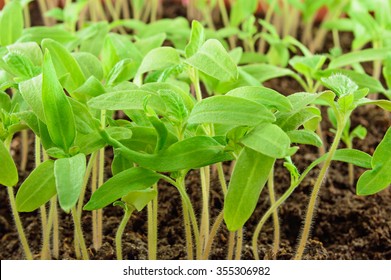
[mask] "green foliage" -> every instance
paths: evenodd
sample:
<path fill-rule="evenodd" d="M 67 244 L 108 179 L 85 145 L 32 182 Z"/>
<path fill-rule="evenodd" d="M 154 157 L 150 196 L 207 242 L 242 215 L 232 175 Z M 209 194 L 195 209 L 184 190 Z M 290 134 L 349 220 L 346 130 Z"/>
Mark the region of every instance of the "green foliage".
<path fill-rule="evenodd" d="M 22 4 L 18 1 L 11 1 L 0 11 L 0 46 L 6 46 L 15 43 L 19 37 L 21 37 L 23 30 L 24 24 L 23 13 L 23 9 Z"/>
<path fill-rule="evenodd" d="M 17 208 L 19 212 L 31 212 L 37 209 L 42 205 L 43 205 L 51 199 L 57 193 L 56 188 L 55 176 L 54 171 L 54 160 L 47 160 L 41 164 L 35 169 L 32 171 L 28 177 L 22 184 L 18 191 L 16 198 L 16 202 Z"/>
<path fill-rule="evenodd" d="M 371 170 L 367 170 L 361 175 L 357 184 L 357 188 L 356 190 L 358 195 L 369 195 L 377 193 L 386 188 L 391 184 L 391 176 L 389 171 L 391 167 L 391 129 L 389 128 L 384 136 L 382 140 L 377 147 L 373 155 L 371 163 Z"/>
<path fill-rule="evenodd" d="M 19 175 L 18 177 L 18 172 L 15 164 L 11 156 L 9 151 L 5 146 L 3 142 L 4 141 L 0 141 L 0 159 L 1 157 L 0 165 L 0 169 L 2 170 L 0 174 L 0 184 L 5 185 L 3 186 L 11 187 L 15 186 L 18 181 Z"/>

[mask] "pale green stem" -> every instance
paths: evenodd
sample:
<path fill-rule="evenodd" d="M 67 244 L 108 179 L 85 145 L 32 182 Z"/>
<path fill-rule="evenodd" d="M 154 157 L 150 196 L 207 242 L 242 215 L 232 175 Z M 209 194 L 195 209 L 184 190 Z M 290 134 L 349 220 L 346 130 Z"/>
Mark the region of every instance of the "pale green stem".
<path fill-rule="evenodd" d="M 222 186 L 222 191 L 224 195 L 227 193 L 227 185 L 224 172 L 222 163 L 220 162 L 216 164 L 218 173 L 218 177 L 220 182 L 221 188 Z"/>
<path fill-rule="evenodd" d="M 126 226 L 134 210 L 134 208 L 130 206 L 126 205 L 124 211 L 124 215 L 123 217 L 116 233 L 115 243 L 116 245 L 116 250 L 117 260 L 121 260 L 123 259 L 122 252 L 122 237 Z"/>
<path fill-rule="evenodd" d="M 326 176 L 327 171 L 330 165 L 335 152 L 337 150 L 346 122 L 347 118 L 345 116 L 343 120 L 340 124 L 339 122 L 335 138 L 330 149 L 328 155 L 323 165 L 315 183 L 310 199 L 305 220 L 303 229 L 296 254 L 294 259 L 298 260 L 302 258 L 310 232 L 313 219 L 313 215 L 315 211 L 318 196 L 321 185 Z"/>
<path fill-rule="evenodd" d="M 57 201 L 55 197 L 54 196 L 51 200 L 51 204 L 50 208 L 49 213 L 47 224 L 43 237 L 43 243 L 41 255 L 41 260 L 47 260 L 51 259 L 50 250 L 50 234 L 52 230 L 53 222 L 54 214 L 55 216 L 54 210 L 53 203 L 55 204 Z"/>
<path fill-rule="evenodd" d="M 243 245 L 243 228 L 239 228 L 241 229 L 237 230 L 237 235 L 235 255 L 235 260 L 240 260 L 241 258 L 242 249 Z"/>
<path fill-rule="evenodd" d="M 210 178 L 209 180 L 210 174 L 210 170 L 209 166 L 205 167 L 200 168 L 201 178 L 202 203 L 202 213 L 201 217 L 200 234 L 200 245 L 203 251 L 204 250 L 208 239 L 209 231 L 209 198 Z"/>
<path fill-rule="evenodd" d="M 31 260 L 33 259 L 31 251 L 28 244 L 20 217 L 16 207 L 15 196 L 14 192 L 13 187 L 6 187 L 8 193 L 11 209 L 14 219 L 18 234 L 27 260 Z M 9 150 L 12 137 L 13 136 L 9 136 L 4 142 L 5 147 Z"/>
<path fill-rule="evenodd" d="M 214 224 L 213 225 L 208 238 L 204 251 L 202 258 L 203 260 L 207 260 L 209 257 L 213 242 L 216 235 L 223 221 L 224 216 L 224 212 L 222 210 L 219 215 L 217 217 Z"/>
<path fill-rule="evenodd" d="M 273 213 L 274 234 L 273 254 L 273 258 L 275 259 L 279 250 L 280 245 L 280 226 L 279 221 L 278 212 L 276 209 Z M 270 201 L 270 205 L 274 205 L 276 201 L 275 197 L 274 186 L 274 166 L 271 170 L 268 181 L 268 186 Z"/>
<path fill-rule="evenodd" d="M 235 238 L 236 232 L 229 232 L 228 245 L 227 261 L 228 260 L 232 260 L 233 258 L 235 243 Z"/>
<path fill-rule="evenodd" d="M 268 9 L 267 10 L 265 17 L 265 21 L 268 23 L 271 23 L 271 19 L 274 11 L 277 0 L 273 0 Z M 266 45 L 266 41 L 261 39 L 259 42 L 258 51 L 259 52 L 263 54 L 265 51 Z M 261 33 L 264 33 L 266 30 L 266 28 L 262 26 Z"/>
<path fill-rule="evenodd" d="M 83 261 L 84 260 L 88 260 L 89 258 L 89 257 L 83 234 L 83 230 L 82 229 L 81 224 L 77 216 L 77 210 L 75 206 L 73 206 L 71 211 L 76 233 L 79 243 L 82 254 Z"/>
<path fill-rule="evenodd" d="M 27 260 L 32 260 L 33 258 L 27 241 L 20 218 L 20 217 L 16 208 L 15 198 L 14 193 L 13 187 L 7 187 L 11 208 L 19 237 L 24 251 L 25 256 Z"/>
<path fill-rule="evenodd" d="M 148 203 L 147 209 L 148 213 L 148 256 L 149 260 L 156 260 L 157 258 L 157 225 L 158 221 L 157 219 L 158 197 L 156 194 L 156 196 L 152 201 Z M 154 188 L 157 192 L 157 184 L 155 184 Z"/>
<path fill-rule="evenodd" d="M 193 252 L 193 244 L 191 232 L 191 226 L 189 216 L 189 210 L 183 198 L 182 199 L 182 205 L 184 222 L 185 234 L 186 244 L 187 252 L 187 256 L 188 260 L 192 260 L 194 259 Z"/>
<path fill-rule="evenodd" d="M 159 3 L 158 0 L 152 0 L 151 16 L 151 22 L 155 22 L 157 20 L 158 6 Z"/>
<path fill-rule="evenodd" d="M 217 0 L 221 16 L 223 23 L 226 28 L 230 27 L 230 22 L 228 14 L 224 0 Z M 234 36 L 230 36 L 228 39 L 229 43 L 231 49 L 234 49 L 236 46 L 235 40 Z"/>
<path fill-rule="evenodd" d="M 93 243 L 94 247 L 97 251 L 98 247 L 98 239 L 97 220 L 97 212 L 98 211 L 94 210 L 92 212 L 92 221 Z M 91 193 L 93 193 L 96 191 L 97 187 L 98 169 L 97 164 L 93 164 L 91 182 Z M 96 162 L 98 161 L 98 158 L 95 158 Z"/>
<path fill-rule="evenodd" d="M 54 213 L 53 220 L 53 234 L 52 238 L 53 246 L 53 256 L 57 259 L 59 259 L 59 221 L 58 212 L 57 201 L 57 197 L 55 197 L 53 203 L 53 209 Z"/>

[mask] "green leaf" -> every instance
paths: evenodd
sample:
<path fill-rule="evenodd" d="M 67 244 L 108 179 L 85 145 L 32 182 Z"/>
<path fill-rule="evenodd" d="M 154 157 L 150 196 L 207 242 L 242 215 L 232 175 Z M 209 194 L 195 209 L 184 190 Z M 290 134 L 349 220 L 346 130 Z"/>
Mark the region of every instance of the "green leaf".
<path fill-rule="evenodd" d="M 311 145 L 318 147 L 321 147 L 323 143 L 318 135 L 312 131 L 308 130 L 293 130 L 286 132 L 286 133 L 290 139 L 291 142 L 293 143 Z"/>
<path fill-rule="evenodd" d="M 8 149 L 7 149 L 2 141 L 0 141 L 0 171 L 1 169 L 0 178 L 0 184 L 1 184 L 8 187 L 12 187 L 16 185 L 18 181 L 18 172 L 16 166 L 10 153 Z"/>
<path fill-rule="evenodd" d="M 331 61 L 328 67 L 330 69 L 340 68 L 346 66 L 351 65 L 356 63 L 360 63 L 370 61 L 382 60 L 386 58 L 390 53 L 391 52 L 391 48 L 378 48 L 374 49 L 367 49 L 348 53 L 336 58 Z"/>
<path fill-rule="evenodd" d="M 236 162 L 228 188 L 224 204 L 224 219 L 227 226 L 228 230 L 233 231 L 237 230 L 243 226 L 255 210 L 260 194 L 268 178 L 275 161 L 275 159 L 267 156 L 245 147 L 241 152 Z"/>
<path fill-rule="evenodd" d="M 358 90 L 358 88 L 357 84 L 353 82 L 350 78 L 345 75 L 337 73 L 326 78 L 322 78 L 321 80 L 323 84 L 324 85 L 328 88 L 335 92 L 338 97 L 343 97 L 351 94 Z"/>
<path fill-rule="evenodd" d="M 32 110 L 36 115 L 42 122 L 46 122 L 45 117 L 42 100 L 42 75 L 33 78 L 29 80 L 19 83 L 19 90 L 23 98 L 26 102 L 31 108 Z"/>
<path fill-rule="evenodd" d="M 288 155 L 290 144 L 290 140 L 286 133 L 279 127 L 277 125 L 268 123 L 269 124 L 262 124 L 256 127 L 247 134 L 241 141 L 244 145 L 258 152 L 270 157 L 275 158 L 282 158 Z"/>
<path fill-rule="evenodd" d="M 88 202 L 83 209 L 86 210 L 94 210 L 102 208 L 108 205 L 132 191 L 136 191 L 143 190 L 148 188 L 159 180 L 160 176 L 156 173 L 148 169 L 143 168 L 139 167 L 133 167 L 135 168 L 128 169 L 117 174 L 113 177 L 108 180 L 94 192 L 91 198 Z"/>
<path fill-rule="evenodd" d="M 161 100 L 158 96 L 152 96 L 154 93 L 153 92 L 141 89 L 136 89 L 130 90 L 121 91 L 106 93 L 91 99 L 88 101 L 88 105 L 92 108 L 108 110 L 135 110 L 133 109 L 144 110 L 144 99 L 148 96 L 152 97 L 148 101 L 148 105 L 155 109 L 159 112 L 165 110 L 165 107 Z"/>
<path fill-rule="evenodd" d="M 224 151 L 225 147 L 218 142 L 213 138 L 205 136 L 195 136 L 175 143 L 156 154 L 148 154 L 136 152 L 132 150 L 121 147 L 117 148 L 117 151 L 123 154 L 123 156 L 133 161 L 142 167 L 149 168 L 156 171 L 163 172 L 168 172 L 198 168 L 218 162 L 226 161 L 232 159 L 232 156 Z"/>
<path fill-rule="evenodd" d="M 76 52 L 78 53 L 74 53 L 71 55 L 75 58 L 83 73 L 86 78 L 87 79 L 93 76 L 98 80 L 102 80 L 104 75 L 103 70 L 101 63 L 98 58 L 91 54 L 86 52 Z"/>
<path fill-rule="evenodd" d="M 54 164 L 54 173 L 58 197 L 60 206 L 65 212 L 69 212 L 71 208 L 75 206 L 79 198 L 82 189 L 86 168 L 86 158 L 84 154 L 78 154 L 70 158 L 65 158 L 57 159 Z"/>
<path fill-rule="evenodd" d="M 64 85 L 68 92 L 71 92 L 82 85 L 85 81 L 84 75 L 79 65 L 76 60 L 71 54 L 64 46 L 57 42 L 51 39 L 44 39 L 42 42 L 42 48 L 49 51 L 52 57 L 52 59 L 58 78 L 69 74 L 69 77 L 66 81 Z"/>
<path fill-rule="evenodd" d="M 295 74 L 293 71 L 287 68 L 284 68 L 276 66 L 269 64 L 263 63 L 261 64 L 256 64 L 241 66 L 240 68 L 244 70 L 247 73 L 254 77 L 260 82 L 262 83 L 269 80 L 276 78 L 287 76 L 294 76 Z"/>
<path fill-rule="evenodd" d="M 40 66 L 42 65 L 43 57 L 42 51 L 40 47 L 37 43 L 33 42 L 27 42 L 23 43 L 15 43 L 6 47 L 10 53 L 22 54 L 30 59 L 32 63 L 36 66 Z"/>
<path fill-rule="evenodd" d="M 391 111 L 391 101 L 389 100 L 373 100 L 365 98 L 361 98 L 357 103 L 358 106 L 366 105 L 370 104 L 379 106 L 380 107 L 385 110 L 390 111 Z"/>
<path fill-rule="evenodd" d="M 23 30 L 22 37 L 17 41 L 22 42 L 36 42 L 37 44 L 41 44 L 42 40 L 49 38 L 57 42 L 62 44 L 66 44 L 72 42 L 76 38 L 70 32 L 66 31 L 63 27 L 57 26 L 52 26 L 48 27 L 44 26 L 36 26 L 38 27 L 33 27 Z"/>
<path fill-rule="evenodd" d="M 186 57 L 188 58 L 195 54 L 201 47 L 205 41 L 204 26 L 203 28 L 202 24 L 195 20 L 192 21 L 192 26 L 190 38 L 189 42 L 186 47 L 185 49 Z"/>
<path fill-rule="evenodd" d="M 303 108 L 299 110 L 286 113 L 277 113 L 277 120 L 275 124 L 285 131 L 290 131 L 295 130 L 301 126 L 301 125 L 312 124 L 318 123 L 321 119 L 320 110 L 315 107 L 309 106 Z"/>
<path fill-rule="evenodd" d="M 256 102 L 265 106 L 270 109 L 275 109 L 281 111 L 288 111 L 292 110 L 292 106 L 289 100 L 283 95 L 271 89 L 265 87 L 255 86 L 245 86 L 234 89 L 230 91 L 225 95 L 229 96 L 233 96 L 242 98 L 250 100 Z"/>
<path fill-rule="evenodd" d="M 103 47 L 104 43 L 104 39 L 108 33 L 109 27 L 107 22 L 103 21 L 104 22 L 98 22 L 80 30 L 77 35 L 81 38 L 80 51 L 82 52 L 86 52 L 90 53 L 95 56 L 98 57 Z"/>
<path fill-rule="evenodd" d="M 237 26 L 243 21 L 251 15 L 256 12 L 256 10 L 258 6 L 258 1 L 256 0 L 236 0 L 233 4 L 231 9 L 230 18 L 230 22 L 232 26 Z"/>
<path fill-rule="evenodd" d="M 188 119 L 188 123 L 216 123 L 223 124 L 242 125 L 255 126 L 262 122 L 273 122 L 275 119 L 274 115 L 264 106 L 258 103 L 238 97 L 232 96 L 214 96 L 203 100 L 195 105 Z"/>
<path fill-rule="evenodd" d="M 208 39 L 202 46 L 195 54 L 187 59 L 186 62 L 193 67 L 197 69 L 210 76 L 222 81 L 235 80 L 238 76 L 238 71 L 236 65 L 232 59 L 224 48 L 218 40 L 214 39 Z"/>
<path fill-rule="evenodd" d="M 47 160 L 34 169 L 22 184 L 17 193 L 16 198 L 16 204 L 18 212 L 31 212 L 37 209 L 41 206 L 48 202 L 56 193 L 56 187 L 54 173 L 54 162 L 51 160 Z"/>
<path fill-rule="evenodd" d="M 382 140 L 377 147 L 373 155 L 371 165 L 371 170 L 365 171 L 360 177 L 357 184 L 356 191 L 358 195 L 371 195 L 377 193 L 386 188 L 391 184 L 391 128 L 389 128 L 386 133 Z"/>
<path fill-rule="evenodd" d="M 163 69 L 172 66 L 176 65 L 180 63 L 180 58 L 177 50 L 171 47 L 161 47 L 152 50 L 145 56 L 138 70 L 137 76 L 138 75 L 155 70 Z"/>
<path fill-rule="evenodd" d="M 0 45 L 4 46 L 9 45 L 15 42 L 22 34 L 24 25 L 23 12 L 23 8 L 19 1 L 11 1 L 2 9 L 0 16 Z"/>
<path fill-rule="evenodd" d="M 46 50 L 44 57 L 42 85 L 42 99 L 46 124 L 52 141 L 57 145 L 67 151 L 73 143 L 76 133 L 74 115 L 70 104 L 57 78 L 53 63 L 51 59 L 50 52 Z"/>
<path fill-rule="evenodd" d="M 308 77 L 313 77 L 316 71 L 320 69 L 326 61 L 327 57 L 323 55 L 313 55 L 309 57 L 296 56 L 291 59 L 290 58 L 289 64 L 298 72 Z"/>
<path fill-rule="evenodd" d="M 141 211 L 145 206 L 157 196 L 157 192 L 156 190 L 151 188 L 147 188 L 147 189 L 135 191 L 132 191 L 122 198 L 121 200 L 125 202 L 129 205 L 132 205 L 137 211 Z"/>
<path fill-rule="evenodd" d="M 34 77 L 40 74 L 41 69 L 38 67 L 34 66 L 32 62 L 28 57 L 23 54 L 19 54 L 15 53 L 12 52 L 3 57 L 3 59 L 7 66 L 9 72 L 16 76 L 15 80 L 19 81 L 22 80 L 26 80 Z"/>
<path fill-rule="evenodd" d="M 107 85 L 110 86 L 121 83 L 121 82 L 128 81 L 134 77 L 137 71 L 138 65 L 139 64 L 131 59 L 124 59 L 117 62 L 108 74 L 107 79 Z"/>
<path fill-rule="evenodd" d="M 123 171 L 134 167 L 134 163 L 126 158 L 122 155 L 119 153 L 114 152 L 114 157 L 111 165 L 111 169 L 113 176 Z"/>

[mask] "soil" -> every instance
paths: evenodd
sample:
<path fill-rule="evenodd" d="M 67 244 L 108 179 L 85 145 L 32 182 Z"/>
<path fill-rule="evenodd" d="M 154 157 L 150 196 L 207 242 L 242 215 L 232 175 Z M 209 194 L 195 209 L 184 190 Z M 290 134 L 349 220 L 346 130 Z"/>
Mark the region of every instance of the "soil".
<path fill-rule="evenodd" d="M 375 195 L 364 197 L 356 196 L 354 187 L 347 184 L 347 164 L 334 162 L 329 170 L 327 178 L 322 186 L 318 200 L 318 208 L 313 223 L 314 228 L 303 259 L 391 259 L 391 187 Z M 187 259 L 186 253 L 182 213 L 179 193 L 172 186 L 161 184 L 159 188 L 158 237 L 158 259 Z M 315 169 L 310 174 L 278 210 L 281 235 L 280 249 L 276 259 L 292 259 L 313 184 L 319 169 Z M 114 237 L 123 213 L 120 207 L 109 206 L 104 209 L 103 245 L 98 251 L 92 247 L 91 224 L 91 212 L 84 212 L 82 217 L 85 236 L 91 259 L 116 259 Z M 375 148 L 391 123 L 389 114 L 377 108 L 367 108 L 363 107 L 356 110 L 352 117 L 352 127 L 360 124 L 368 129 L 368 136 L 363 140 L 355 140 L 353 146 L 372 155 Z M 0 259 L 23 259 L 24 257 L 11 214 L 6 188 L 0 186 Z M 147 247 L 147 214 L 144 210 L 133 215 L 126 228 L 123 238 L 123 251 L 124 259 L 138 260 L 148 258 Z M 244 228 L 242 259 L 254 259 L 251 249 L 252 232 L 270 204 L 266 187 L 261 194 L 256 210 Z M 41 231 L 39 212 L 20 214 L 35 259 L 40 259 Z M 73 249 L 73 226 L 71 216 L 60 211 L 60 259 L 76 259 Z M 259 238 L 258 248 L 261 259 L 272 259 L 274 223 L 270 219 L 264 226 Z M 211 222 L 219 214 L 223 206 L 223 198 L 217 175 L 212 173 L 210 208 Z M 187 179 L 187 191 L 193 203 L 196 212 L 200 217 L 201 209 L 199 177 L 198 171 L 191 171 Z M 229 234 L 224 224 L 217 234 L 210 259 L 226 259 Z M 293 159 L 302 172 L 317 156 L 317 149 L 302 146 Z M 300 87 L 291 78 L 268 81 L 265 85 L 285 94 L 300 91 Z M 275 170 L 275 180 L 276 196 L 281 195 L 289 185 L 289 175 L 282 166 L 282 162 L 278 161 Z M 20 138 L 18 134 L 12 144 L 12 152 L 16 162 L 20 162 Z M 322 128 L 329 144 L 334 136 L 329 132 L 330 124 L 324 120 Z M 32 141 L 30 151 L 31 156 L 26 169 L 30 171 L 34 163 Z M 29 172 L 19 170 L 21 183 Z M 355 168 L 355 177 L 356 181 L 364 169 Z M 173 13 L 185 13 L 174 9 Z M 228 175 L 229 165 L 225 166 Z M 108 168 L 107 176 L 111 176 Z"/>

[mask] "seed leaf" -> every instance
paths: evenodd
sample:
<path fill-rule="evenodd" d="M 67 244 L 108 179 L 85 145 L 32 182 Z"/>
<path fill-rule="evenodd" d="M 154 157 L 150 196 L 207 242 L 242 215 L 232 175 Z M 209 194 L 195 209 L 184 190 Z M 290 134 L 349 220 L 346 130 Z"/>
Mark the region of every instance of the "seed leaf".
<path fill-rule="evenodd" d="M 9 45 L 15 42 L 22 34 L 24 25 L 23 14 L 23 7 L 19 1 L 11 1 L 2 9 L 0 16 L 0 45 L 3 46 Z"/>
<path fill-rule="evenodd" d="M 122 201 L 126 202 L 128 205 L 132 205 L 137 211 L 141 211 L 145 206 L 157 196 L 157 191 L 151 188 L 147 188 L 147 189 L 135 191 L 132 191 L 122 198 Z"/>
<path fill-rule="evenodd" d="M 378 48 L 374 49 L 370 48 L 372 49 L 367 49 L 348 53 L 336 58 L 331 61 L 328 67 L 330 69 L 341 68 L 344 66 L 350 65 L 363 62 L 370 61 L 382 60 L 386 58 L 389 54 L 391 50 L 391 48 Z"/>
<path fill-rule="evenodd" d="M 88 202 L 83 209 L 86 210 L 94 210 L 102 208 L 133 191 L 145 190 L 155 183 L 160 179 L 159 175 L 151 170 L 139 167 L 134 167 L 121 172 L 117 174 L 113 177 L 108 180 L 94 192 L 91 198 Z"/>
<path fill-rule="evenodd" d="M 230 91 L 225 95 L 239 97 L 253 101 L 263 105 L 270 109 L 276 109 L 280 111 L 288 111 L 292 110 L 292 106 L 289 100 L 283 95 L 271 89 L 265 87 L 255 86 L 246 86 L 240 87 Z"/>
<path fill-rule="evenodd" d="M 70 104 L 57 78 L 53 63 L 51 59 L 50 52 L 46 50 L 44 57 L 42 85 L 42 99 L 46 124 L 52 141 L 57 145 L 67 151 L 73 142 L 76 134 L 75 123 L 73 112 Z"/>
<path fill-rule="evenodd" d="M 300 130 L 294 130 L 286 132 L 292 143 L 302 144 L 311 145 L 318 147 L 321 147 L 323 143 L 318 135 L 312 131 L 308 130 L 304 130 L 302 129 Z"/>
<path fill-rule="evenodd" d="M 0 141 L 0 171 L 1 169 L 0 178 L 0 184 L 1 184 L 8 187 L 12 187 L 16 185 L 18 181 L 18 172 L 16 166 L 10 153 L 7 149 L 2 141 Z"/>
<path fill-rule="evenodd" d="M 35 114 L 42 122 L 46 122 L 45 115 L 43 107 L 42 98 L 42 75 L 33 78 L 29 80 L 19 83 L 19 90 L 23 98 L 31 108 L 32 110 Z"/>
<path fill-rule="evenodd" d="M 241 142 L 246 146 L 258 152 L 270 157 L 275 158 L 282 158 L 287 156 L 289 150 L 290 144 L 290 140 L 287 134 L 279 127 L 277 125 L 268 123 L 269 124 L 262 124 L 256 127 L 251 131 L 243 138 Z"/>
<path fill-rule="evenodd" d="M 195 105 L 189 117 L 188 122 L 191 123 L 215 123 L 222 124 L 243 125 L 254 126 L 262 122 L 273 122 L 275 119 L 274 115 L 263 105 L 243 98 L 232 96 L 214 96 L 203 100 Z"/>
<path fill-rule="evenodd" d="M 379 144 L 376 149 L 373 155 L 371 165 L 372 170 L 365 171 L 360 177 L 358 181 L 356 191 L 358 195 L 369 195 L 374 194 L 388 187 L 391 183 L 391 128 L 389 128 L 386 133 L 383 139 Z"/>
<path fill-rule="evenodd" d="M 152 50 L 145 56 L 138 70 L 138 75 L 155 70 L 163 69 L 172 66 L 176 65 L 180 63 L 180 58 L 177 50 L 171 47 L 161 47 Z"/>
<path fill-rule="evenodd" d="M 54 173 L 54 162 L 51 160 L 47 160 L 41 164 L 35 169 L 31 173 L 23 183 L 19 189 L 16 196 L 16 204 L 18 212 L 30 212 L 35 210 L 50 200 L 56 193 L 56 187 Z"/>
<path fill-rule="evenodd" d="M 148 154 L 136 152 L 128 149 L 120 148 L 116 150 L 124 155 L 123 156 L 133 161 L 139 165 L 160 172 L 168 172 L 198 168 L 218 162 L 226 161 L 232 159 L 232 156 L 224 151 L 224 146 L 222 145 L 213 138 L 205 136 L 195 136 L 173 144 L 166 149 L 156 154 Z"/>
<path fill-rule="evenodd" d="M 224 219 L 227 226 L 230 231 L 234 231 L 242 227 L 252 214 L 255 208 L 262 190 L 268 178 L 270 171 L 274 164 L 275 159 L 257 152 L 249 148 L 245 147 L 241 152 L 238 158 L 228 187 L 228 191 L 226 195 L 224 206 Z"/>
<path fill-rule="evenodd" d="M 52 57 L 52 59 L 58 78 L 69 74 L 69 77 L 64 85 L 68 92 L 72 92 L 79 87 L 85 82 L 85 78 L 83 73 L 79 65 L 76 60 L 71 54 L 64 46 L 57 42 L 51 39 L 44 39 L 42 42 L 42 46 L 43 50 L 48 49 Z"/>
<path fill-rule="evenodd" d="M 54 173 L 58 197 L 60 206 L 65 212 L 69 212 L 73 206 L 77 203 L 80 193 L 82 189 L 84 177 L 86 169 L 86 158 L 84 154 L 78 154 L 72 157 L 57 159 L 54 164 Z"/>
<path fill-rule="evenodd" d="M 201 23 L 195 20 L 192 21 L 192 26 L 190 38 L 189 42 L 186 47 L 185 49 L 186 57 L 188 58 L 195 54 L 201 47 L 205 41 L 205 34 L 204 29 Z"/>
<path fill-rule="evenodd" d="M 186 61 L 188 64 L 210 76 L 215 78 L 221 81 L 225 81 L 232 80 L 236 79 L 238 75 L 238 71 L 236 66 L 234 62 L 227 52 L 218 40 L 214 39 L 208 39 L 202 46 L 193 56 L 189 57 Z"/>

